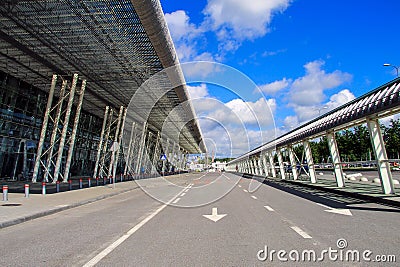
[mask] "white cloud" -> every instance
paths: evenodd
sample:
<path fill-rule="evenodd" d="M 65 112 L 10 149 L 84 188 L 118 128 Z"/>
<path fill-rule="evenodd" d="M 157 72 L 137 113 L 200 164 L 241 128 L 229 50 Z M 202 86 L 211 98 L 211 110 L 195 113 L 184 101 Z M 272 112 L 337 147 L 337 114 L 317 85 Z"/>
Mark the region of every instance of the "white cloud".
<path fill-rule="evenodd" d="M 268 94 L 274 94 L 283 89 L 284 89 L 288 87 L 291 81 L 290 79 L 283 78 L 282 80 L 278 80 L 271 83 L 258 86 L 261 91 Z"/>
<path fill-rule="evenodd" d="M 192 103 L 198 118 L 200 126 L 202 130 L 204 139 L 213 140 L 208 143 L 217 144 L 218 149 L 217 153 L 229 156 L 233 155 L 237 156 L 246 152 L 250 149 L 265 142 L 267 137 L 272 138 L 271 133 L 264 136 L 263 133 L 274 129 L 274 121 L 273 114 L 276 109 L 276 99 L 267 99 L 261 98 L 256 101 L 245 101 L 241 99 L 234 99 L 226 103 L 221 102 L 218 100 L 209 96 L 206 85 L 202 84 L 201 85 L 188 87 L 190 93 L 192 98 Z M 197 99 L 193 98 L 196 95 Z"/>
<path fill-rule="evenodd" d="M 216 31 L 221 40 L 227 39 L 232 40 L 229 36 L 233 36 L 235 40 L 241 41 L 247 39 L 251 40 L 258 37 L 263 36 L 269 31 L 268 26 L 271 21 L 273 13 L 284 11 L 289 5 L 290 0 L 271 0 L 267 1 L 263 0 L 253 0 L 249 2 L 241 0 L 208 0 L 208 3 L 204 11 L 212 28 Z"/>
<path fill-rule="evenodd" d="M 187 88 L 189 93 L 190 99 L 194 99 L 208 97 L 209 95 L 208 91 L 207 86 L 206 84 L 202 84 L 198 86 L 191 86 L 187 85 Z"/>
<path fill-rule="evenodd" d="M 343 90 L 342 90 L 336 94 L 332 95 L 329 102 L 327 102 L 325 106 L 329 109 L 326 110 L 332 110 L 349 102 L 355 98 L 354 94 L 349 91 L 349 89 L 345 89 Z"/>
<path fill-rule="evenodd" d="M 177 10 L 177 11 L 170 13 L 165 14 L 165 19 L 166 19 L 171 36 L 175 41 L 178 41 L 184 39 L 191 39 L 197 36 L 197 35 L 202 32 L 194 24 L 190 23 L 190 19 L 189 17 L 184 10 Z"/>
<path fill-rule="evenodd" d="M 204 31 L 202 27 L 198 27 L 194 24 L 190 22 L 190 18 L 184 10 L 178 10 L 171 13 L 166 13 L 165 16 L 171 36 L 174 42 L 175 47 L 179 58 L 181 62 L 185 62 L 195 60 L 213 60 L 212 54 L 207 53 L 199 53 L 198 49 L 199 43 L 203 42 L 204 36 Z"/>
<path fill-rule="evenodd" d="M 320 60 L 315 60 L 317 61 L 310 62 L 304 65 L 306 71 L 306 75 L 297 79 L 292 83 L 290 91 L 290 96 L 291 104 L 294 105 L 309 106 L 316 105 L 324 101 L 325 97 L 324 91 L 328 89 L 334 88 L 350 80 L 353 77 L 349 74 L 336 70 L 331 73 L 327 73 L 320 68 L 326 63 Z"/>

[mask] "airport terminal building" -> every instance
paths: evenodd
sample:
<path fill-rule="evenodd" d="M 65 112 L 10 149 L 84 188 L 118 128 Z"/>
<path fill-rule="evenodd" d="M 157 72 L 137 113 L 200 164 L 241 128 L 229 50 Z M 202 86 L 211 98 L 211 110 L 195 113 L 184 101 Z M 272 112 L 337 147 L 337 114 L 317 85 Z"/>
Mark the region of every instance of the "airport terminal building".
<path fill-rule="evenodd" d="M 112 1 L 77 1 L 69 0 L 9 1 L 0 2 L 0 178 L 53 182 L 65 181 L 74 176 L 107 176 L 119 174 L 132 175 L 167 172 L 183 168 L 188 154 L 195 154 L 205 152 L 202 136 L 192 107 L 179 107 L 189 100 L 183 76 L 159 1 L 122 0 Z M 164 75 L 162 80 L 147 86 L 142 86 L 148 79 L 161 71 L 177 65 L 174 77 Z M 162 127 L 171 118 L 179 118 L 180 124 L 172 120 L 171 127 Z M 173 109 L 175 116 L 168 116 Z"/>

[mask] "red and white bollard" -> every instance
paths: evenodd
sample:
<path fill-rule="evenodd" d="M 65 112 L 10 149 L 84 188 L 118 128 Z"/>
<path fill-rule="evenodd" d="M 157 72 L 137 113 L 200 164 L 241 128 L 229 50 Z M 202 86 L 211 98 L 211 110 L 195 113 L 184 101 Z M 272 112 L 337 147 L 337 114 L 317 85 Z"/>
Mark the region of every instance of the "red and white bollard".
<path fill-rule="evenodd" d="M 79 180 L 79 187 L 81 190 L 83 186 L 82 179 L 81 177 Z"/>
<path fill-rule="evenodd" d="M 46 195 L 46 182 L 42 182 L 42 195 Z"/>
<path fill-rule="evenodd" d="M 59 193 L 60 189 L 60 181 L 57 180 L 56 183 L 56 192 Z"/>
<path fill-rule="evenodd" d="M 25 191 L 24 189 L 25 193 L 25 198 L 29 198 L 29 192 L 30 188 L 29 184 L 25 184 L 24 187 Z"/>
<path fill-rule="evenodd" d="M 90 189 L 91 185 L 91 178 L 89 176 L 88 181 L 88 186 Z"/>
<path fill-rule="evenodd" d="M 8 185 L 3 185 L 2 189 L 3 191 L 3 201 L 8 201 Z"/>

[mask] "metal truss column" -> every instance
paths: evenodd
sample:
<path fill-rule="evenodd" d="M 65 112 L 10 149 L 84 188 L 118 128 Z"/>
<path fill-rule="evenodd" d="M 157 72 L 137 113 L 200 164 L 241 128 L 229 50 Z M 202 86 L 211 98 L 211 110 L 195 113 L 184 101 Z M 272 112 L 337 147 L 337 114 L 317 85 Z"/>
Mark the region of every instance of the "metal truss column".
<path fill-rule="evenodd" d="M 326 135 L 330 152 L 332 159 L 332 163 L 333 161 L 335 175 L 338 187 L 344 187 L 345 185 L 344 176 L 341 164 L 339 151 L 338 148 L 334 132 L 328 132 Z"/>
<path fill-rule="evenodd" d="M 75 141 L 78 127 L 80 116 L 83 100 L 85 90 L 86 86 L 86 80 L 83 80 L 79 94 L 79 99 L 77 107 L 72 131 L 70 139 L 69 147 L 67 157 L 66 164 L 64 172 L 63 182 L 67 182 L 69 175 L 70 166 L 71 166 L 72 157 L 74 149 Z M 57 179 L 53 179 L 53 183 L 56 183 Z"/>
<path fill-rule="evenodd" d="M 311 183 L 316 183 L 317 179 L 316 180 L 316 175 L 315 168 L 313 160 L 312 152 L 309 141 L 307 140 L 303 142 L 304 149 L 308 167 Z"/>
<path fill-rule="evenodd" d="M 172 168 L 175 167 L 175 151 L 176 145 L 175 141 L 173 141 L 172 146 L 172 152 L 170 154 L 170 163 L 171 165 L 169 171 L 172 171 Z"/>
<path fill-rule="evenodd" d="M 165 157 L 166 158 L 162 160 L 162 170 L 163 176 L 166 171 L 166 161 L 168 160 L 169 154 L 169 140 L 170 139 L 166 138 L 166 143 L 164 151 L 163 150 Z"/>
<path fill-rule="evenodd" d="M 276 151 L 278 159 L 280 171 L 281 177 L 281 179 L 286 179 L 285 171 L 284 166 L 281 150 L 279 149 L 276 150 Z"/>
<path fill-rule="evenodd" d="M 144 122 L 141 136 L 139 146 L 139 151 L 138 156 L 137 165 L 135 169 L 135 173 L 139 173 L 140 174 L 142 162 L 143 153 L 144 149 L 146 136 L 147 124 L 148 123 Z"/>
<path fill-rule="evenodd" d="M 156 167 L 157 162 L 160 157 L 160 152 L 159 148 L 160 140 L 160 134 L 161 133 L 157 132 L 156 142 L 155 145 L 153 155 L 151 166 L 151 173 L 157 174 L 157 165 Z"/>
<path fill-rule="evenodd" d="M 66 140 L 66 136 L 67 134 L 69 121 L 74 98 L 75 94 L 76 86 L 78 79 L 78 74 L 74 74 L 70 90 L 68 103 L 67 105 L 63 128 L 61 135 L 60 140 L 58 151 L 58 155 L 57 160 L 55 166 L 53 182 L 58 180 L 59 172 L 60 171 L 63 152 Z"/>
<path fill-rule="evenodd" d="M 385 146 L 378 119 L 371 119 L 367 118 L 367 124 L 370 135 L 370 137 L 377 163 L 379 176 L 380 177 L 382 189 L 384 194 L 395 194 L 392 176 Z"/>
<path fill-rule="evenodd" d="M 109 143 L 109 138 L 110 136 L 113 117 L 113 113 L 114 113 L 113 109 L 111 109 L 108 115 L 108 118 L 106 122 L 107 127 L 105 137 L 103 142 L 104 144 L 101 151 L 101 158 L 99 166 L 100 167 L 99 174 L 103 176 L 108 174 L 105 171 L 105 162 L 107 154 L 107 150 Z"/>
<path fill-rule="evenodd" d="M 113 174 L 114 179 L 116 179 L 116 174 L 118 163 L 120 157 L 120 153 L 122 141 L 123 136 L 124 132 L 125 122 L 127 111 L 127 107 L 126 109 L 125 107 L 124 112 L 122 117 L 121 126 L 119 129 L 118 127 L 119 131 L 118 144 L 116 148 L 114 161 L 113 172 L 112 176 Z"/>
<path fill-rule="evenodd" d="M 288 146 L 287 149 L 289 153 L 290 163 L 292 168 L 293 180 L 297 180 L 298 179 L 297 164 L 294 152 L 292 146 Z"/>
<path fill-rule="evenodd" d="M 113 174 L 114 172 L 113 170 L 115 158 L 116 158 L 116 152 L 119 151 L 119 144 L 118 142 L 119 134 L 123 112 L 124 109 L 121 105 L 117 121 L 117 126 L 113 142 L 111 148 L 111 159 L 109 165 L 108 172 L 107 176 L 110 177 L 112 174 L 113 176 L 112 177 L 115 178 L 115 177 Z"/>
<path fill-rule="evenodd" d="M 59 130 L 59 128 L 55 126 L 57 125 L 58 126 L 61 116 L 64 97 L 65 91 L 67 84 L 67 80 L 63 81 L 59 96 L 59 102 L 57 106 L 56 115 L 56 116 L 53 122 L 53 129 L 52 134 L 50 140 L 50 146 L 47 152 L 47 168 L 46 166 L 47 171 L 45 172 L 44 179 L 45 182 L 48 182 L 48 176 L 53 162 L 52 160 L 54 147 L 57 135 L 57 133 Z"/>
<path fill-rule="evenodd" d="M 47 129 L 50 112 L 54 95 L 55 88 L 57 81 L 57 75 L 53 75 L 47 103 L 46 110 L 44 116 L 38 147 L 35 162 L 32 180 L 33 183 L 37 182 L 37 177 L 40 165 L 40 158 L 42 154 L 43 146 Z"/>
<path fill-rule="evenodd" d="M 95 166 L 93 176 L 93 178 L 96 178 L 100 161 L 101 152 L 103 148 L 103 142 L 105 130 L 107 123 L 107 119 L 109 110 L 109 106 L 106 106 L 103 121 L 98 147 L 97 153 Z"/>
<path fill-rule="evenodd" d="M 276 172 L 274 158 L 272 151 L 270 151 L 272 152 L 267 154 L 269 158 L 270 167 L 271 169 L 271 173 L 273 178 L 276 178 L 277 174 L 276 176 Z"/>
<path fill-rule="evenodd" d="M 128 147 L 127 152 L 125 156 L 126 160 L 125 162 L 124 175 L 127 175 L 128 173 L 128 167 L 129 169 L 129 173 L 131 173 L 131 169 L 132 169 L 130 165 L 131 163 L 131 159 L 132 155 L 133 145 L 135 134 L 134 132 L 135 128 L 135 122 L 132 122 L 131 131 Z"/>

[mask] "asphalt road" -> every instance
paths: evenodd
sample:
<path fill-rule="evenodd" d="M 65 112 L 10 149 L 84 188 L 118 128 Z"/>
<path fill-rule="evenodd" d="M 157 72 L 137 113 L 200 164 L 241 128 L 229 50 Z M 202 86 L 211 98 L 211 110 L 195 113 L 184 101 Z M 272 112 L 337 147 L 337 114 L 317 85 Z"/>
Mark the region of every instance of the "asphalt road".
<path fill-rule="evenodd" d="M 139 181 L 142 188 L 110 198 L 0 230 L 0 266 L 218 266 L 296 266 L 300 265 L 315 266 L 381 266 L 382 263 L 374 262 L 377 256 L 393 261 L 392 254 L 400 262 L 399 234 L 400 209 L 393 208 L 290 184 L 277 182 L 264 184 L 227 173 L 200 173 L 196 174 L 185 174 L 171 181 L 165 181 L 159 178 Z M 360 262 L 351 260 L 358 253 Z M 397 267 L 399 263 L 385 263 Z M 313 262 L 313 251 L 316 259 L 320 262 Z"/>

